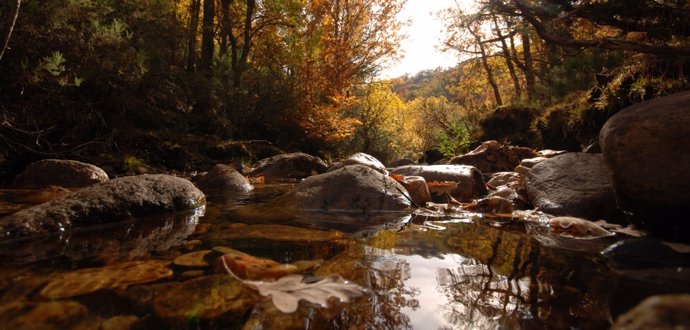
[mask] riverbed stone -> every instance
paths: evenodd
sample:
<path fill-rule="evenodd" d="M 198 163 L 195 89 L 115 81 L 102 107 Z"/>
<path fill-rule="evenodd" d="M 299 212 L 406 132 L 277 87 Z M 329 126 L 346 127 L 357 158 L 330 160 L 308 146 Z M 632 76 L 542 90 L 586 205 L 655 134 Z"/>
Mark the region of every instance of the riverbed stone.
<path fill-rule="evenodd" d="M 482 175 L 475 167 L 462 165 L 410 165 L 396 168 L 391 173 L 406 176 L 422 176 L 427 182 L 440 181 L 440 182 L 447 181 L 457 183 L 457 188 L 449 193 L 451 196 L 457 199 L 466 201 L 475 198 L 485 196 L 487 191 Z"/>
<path fill-rule="evenodd" d="M 49 159 L 45 159 L 33 163 L 27 166 L 22 173 L 17 176 L 14 183 L 15 186 L 25 188 L 42 188 L 53 185 L 69 188 L 77 188 L 89 186 L 98 183 L 104 182 L 108 180 L 108 176 L 104 170 L 94 165 L 74 160 Z"/>
<path fill-rule="evenodd" d="M 248 174 L 247 172 L 248 177 L 263 177 L 267 181 L 286 181 L 299 180 L 315 174 L 325 173 L 327 167 L 324 161 L 317 157 L 304 153 L 297 152 L 278 155 L 260 160 Z"/>
<path fill-rule="evenodd" d="M 624 109 L 609 119 L 603 127 L 599 137 L 603 156 L 612 172 L 613 182 L 620 207 L 633 215 L 632 221 L 650 231 L 655 235 L 689 241 L 690 222 L 687 218 L 679 215 L 687 213 L 690 208 L 690 172 L 688 168 L 690 164 L 690 90 L 645 102 L 639 103 Z"/>
<path fill-rule="evenodd" d="M 362 213 L 372 213 L 392 211 L 402 211 L 410 208 L 410 201 L 404 193 L 406 189 L 392 178 L 373 168 L 361 165 L 349 165 L 342 168 L 328 172 L 324 174 L 307 178 L 296 186 L 293 192 L 289 193 L 294 204 L 301 210 L 328 211 L 336 212 L 340 211 Z"/>
<path fill-rule="evenodd" d="M 390 168 L 395 168 L 400 166 L 413 165 L 417 164 L 418 163 L 414 160 L 410 158 L 404 158 L 396 160 L 395 160 L 389 163 L 388 166 Z"/>
<path fill-rule="evenodd" d="M 195 185 L 200 189 L 206 193 L 212 192 L 235 193 L 246 193 L 254 189 L 249 180 L 232 167 L 227 165 L 217 164 L 211 168 L 208 172 L 203 175 L 196 180 Z"/>
<path fill-rule="evenodd" d="M 75 227 L 95 225 L 131 219 L 138 217 L 176 211 L 192 210 L 205 206 L 205 197 L 203 193 L 187 180 L 169 175 L 155 174 L 123 177 L 81 189 L 73 193 L 46 203 L 22 210 L 0 219 L 0 239 L 14 238 L 40 234 L 63 232 Z"/>
<path fill-rule="evenodd" d="M 385 165 L 375 157 L 365 153 L 360 152 L 354 154 L 343 160 L 334 163 L 329 166 L 327 171 L 329 172 L 337 170 L 349 165 L 360 165 L 369 167 L 383 174 L 388 174 Z"/>
<path fill-rule="evenodd" d="M 611 329 L 620 330 L 667 329 L 686 329 L 690 328 L 690 295 L 686 294 L 673 294 L 671 295 L 659 295 L 650 297 L 644 300 L 631 310 L 617 318 Z"/>
<path fill-rule="evenodd" d="M 184 282 L 156 295 L 153 300 L 153 312 L 168 325 L 174 328 L 185 328 L 191 320 L 202 321 L 208 321 L 213 319 L 217 326 L 237 324 L 258 299 L 256 295 L 251 295 L 242 283 L 227 274 L 216 274 L 194 279 Z"/>
<path fill-rule="evenodd" d="M 616 205 L 610 171 L 605 164 L 601 154 L 573 153 L 568 153 L 551 158 L 535 165 L 529 172 L 526 178 L 526 188 L 528 197 L 532 205 L 542 211 L 553 215 L 581 217 L 590 220 L 604 219 L 608 221 L 620 221 L 622 215 Z"/>
<path fill-rule="evenodd" d="M 537 153 L 533 150 L 525 147 L 516 147 L 490 140 L 483 143 L 478 147 L 471 151 L 463 155 L 455 157 L 450 160 L 450 164 L 461 165 L 468 165 L 473 166 L 483 173 L 491 173 L 505 171 L 512 171 L 518 165 L 522 159 L 537 157 Z"/>

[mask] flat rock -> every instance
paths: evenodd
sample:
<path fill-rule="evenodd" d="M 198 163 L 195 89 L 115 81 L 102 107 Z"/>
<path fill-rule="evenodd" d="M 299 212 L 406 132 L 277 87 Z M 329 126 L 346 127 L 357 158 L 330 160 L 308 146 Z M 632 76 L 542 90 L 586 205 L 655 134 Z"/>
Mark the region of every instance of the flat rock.
<path fill-rule="evenodd" d="M 25 188 L 42 188 L 53 185 L 69 188 L 77 188 L 89 186 L 98 183 L 104 182 L 108 180 L 108 176 L 104 170 L 94 165 L 73 160 L 47 159 L 35 162 L 27 166 L 22 173 L 17 176 L 14 183 L 15 186 Z"/>
<path fill-rule="evenodd" d="M 205 206 L 205 195 L 190 182 L 184 179 L 168 175 L 157 174 L 122 177 L 81 189 L 64 197 L 20 211 L 0 219 L 0 239 L 14 238 L 40 234 L 53 233 L 67 231 L 74 227 L 80 227 L 120 221 L 137 217 L 175 211 L 190 210 Z"/>
<path fill-rule="evenodd" d="M 325 173 L 327 166 L 320 158 L 303 153 L 288 153 L 266 158 L 261 160 L 255 165 L 253 170 L 246 174 L 250 177 L 263 177 L 268 181 L 282 181 L 297 180 L 305 178 L 315 174 Z"/>
<path fill-rule="evenodd" d="M 688 169 L 690 165 L 690 92 L 682 92 L 654 100 L 640 103 L 624 109 L 609 119 L 602 129 L 599 138 L 603 156 L 612 173 L 615 190 L 621 208 L 633 215 L 633 222 L 659 236 L 688 241 L 688 233 L 690 229 L 690 221 L 685 217 L 678 215 L 687 213 L 690 206 L 690 173 Z"/>
<path fill-rule="evenodd" d="M 396 168 L 391 173 L 406 176 L 422 176 L 428 183 L 435 181 L 443 182 L 446 181 L 457 183 L 457 188 L 450 192 L 451 196 L 460 200 L 470 200 L 473 198 L 481 197 L 487 194 L 487 190 L 480 172 L 475 168 L 471 166 L 457 165 L 410 165 Z"/>
<path fill-rule="evenodd" d="M 604 219 L 608 221 L 619 220 L 621 215 L 617 208 L 609 169 L 606 166 L 600 154 L 575 153 L 568 153 L 551 158 L 535 165 L 529 172 L 526 178 L 526 188 L 528 197 L 532 205 L 542 211 L 551 214 L 561 216 L 571 216 L 594 220 Z"/>

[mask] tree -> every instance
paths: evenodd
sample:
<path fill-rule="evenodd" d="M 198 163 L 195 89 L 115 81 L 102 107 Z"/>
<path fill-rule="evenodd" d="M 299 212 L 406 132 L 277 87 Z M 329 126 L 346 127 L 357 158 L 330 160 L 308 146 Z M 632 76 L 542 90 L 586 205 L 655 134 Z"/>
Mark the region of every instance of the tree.
<path fill-rule="evenodd" d="M 0 45 L 0 60 L 1 60 L 9 44 L 10 39 L 16 23 L 21 5 L 21 0 L 16 0 L 15 5 L 10 15 L 10 21 L 8 22 L 4 32 L 2 42 Z"/>
<path fill-rule="evenodd" d="M 690 55 L 690 48 L 688 40 L 690 29 L 687 24 L 690 19 L 690 4 L 686 1 L 611 0 L 595 1 L 539 1 L 512 0 L 508 1 L 490 1 L 491 6 L 507 15 L 521 15 L 546 42 L 569 47 L 594 47 L 612 50 L 620 50 L 659 55 Z M 579 28 L 583 26 L 589 26 L 587 30 Z"/>

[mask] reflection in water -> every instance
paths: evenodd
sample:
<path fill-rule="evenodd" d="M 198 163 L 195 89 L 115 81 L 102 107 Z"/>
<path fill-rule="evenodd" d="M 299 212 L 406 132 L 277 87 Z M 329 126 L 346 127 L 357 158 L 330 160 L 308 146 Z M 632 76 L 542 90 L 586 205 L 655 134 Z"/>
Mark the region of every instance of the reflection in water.
<path fill-rule="evenodd" d="M 34 236 L 0 242 L 0 259 L 3 264 L 22 264 L 61 257 L 73 261 L 91 258 L 106 260 L 128 259 L 148 256 L 154 251 L 165 251 L 174 246 L 180 245 L 187 237 L 193 233 L 198 223 L 200 216 L 204 214 L 204 207 L 193 210 L 170 213 L 147 217 L 142 217 L 132 221 L 125 221 L 75 229 L 58 233 Z"/>

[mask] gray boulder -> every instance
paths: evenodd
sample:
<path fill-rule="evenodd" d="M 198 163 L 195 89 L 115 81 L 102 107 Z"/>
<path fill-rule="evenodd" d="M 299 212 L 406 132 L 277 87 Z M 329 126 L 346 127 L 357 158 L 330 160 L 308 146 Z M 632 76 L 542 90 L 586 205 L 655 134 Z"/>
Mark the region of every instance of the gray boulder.
<path fill-rule="evenodd" d="M 81 189 L 69 195 L 15 213 L 0 219 L 0 239 L 14 238 L 40 234 L 68 231 L 72 228 L 95 225 L 126 220 L 131 218 L 168 212 L 196 209 L 205 205 L 205 198 L 203 193 L 187 180 L 172 176 L 159 174 L 122 177 Z"/>
<path fill-rule="evenodd" d="M 599 138 L 604 159 L 612 171 L 613 182 L 620 207 L 633 215 L 632 221 L 646 228 L 654 234 L 687 241 L 690 222 L 683 216 L 690 207 L 690 170 L 690 92 L 682 92 L 651 101 L 636 104 L 623 110 L 610 118 L 601 130 Z"/>
<path fill-rule="evenodd" d="M 241 174 L 231 166 L 221 164 L 217 164 L 206 173 L 200 177 L 195 181 L 195 185 L 200 189 L 207 193 L 212 192 L 233 193 L 231 192 L 244 193 L 251 191 L 253 187 L 249 181 Z"/>
<path fill-rule="evenodd" d="M 340 211 L 369 213 L 373 212 L 400 211 L 408 209 L 411 204 L 403 186 L 392 178 L 364 165 L 351 165 L 320 175 L 307 178 L 296 186 L 293 192 L 289 193 L 289 198 L 300 210 Z"/>
<path fill-rule="evenodd" d="M 69 188 L 77 188 L 89 186 L 98 183 L 104 182 L 108 180 L 108 176 L 104 170 L 94 165 L 73 160 L 47 159 L 29 164 L 22 173 L 15 178 L 14 186 L 25 188 L 42 188 L 53 185 Z"/>
<path fill-rule="evenodd" d="M 317 157 L 302 153 L 288 153 L 266 158 L 261 160 L 255 165 L 253 170 L 247 173 L 248 177 L 263 177 L 268 181 L 284 181 L 299 180 L 314 174 L 324 173 L 327 167 L 324 161 Z"/>
<path fill-rule="evenodd" d="M 622 215 L 617 209 L 610 172 L 606 166 L 601 154 L 573 153 L 567 153 L 546 160 L 535 165 L 529 172 L 526 178 L 526 188 L 528 197 L 532 205 L 540 210 L 554 215 L 579 217 L 591 220 L 603 219 L 614 222 L 621 219 Z"/>
<path fill-rule="evenodd" d="M 354 154 L 347 158 L 338 162 L 331 164 L 328 168 L 328 172 L 337 170 L 346 166 L 351 165 L 361 165 L 369 167 L 376 170 L 384 175 L 388 173 L 384 164 L 374 157 L 368 154 L 359 152 L 359 153 Z"/>
<path fill-rule="evenodd" d="M 457 188 L 450 193 L 452 197 L 461 200 L 468 200 L 487 195 L 487 190 L 482 175 L 477 169 L 471 166 L 457 165 L 410 165 L 396 168 L 391 173 L 406 176 L 422 176 L 428 183 L 434 181 L 448 181 L 458 183 Z"/>

